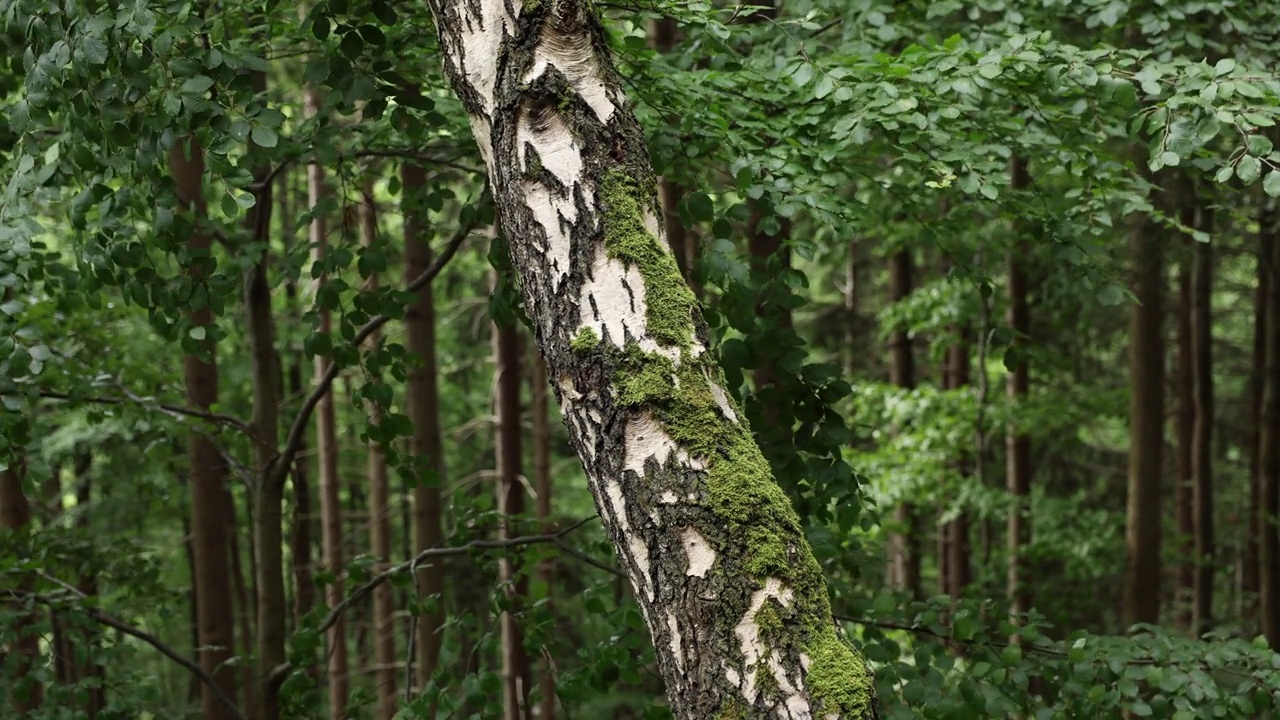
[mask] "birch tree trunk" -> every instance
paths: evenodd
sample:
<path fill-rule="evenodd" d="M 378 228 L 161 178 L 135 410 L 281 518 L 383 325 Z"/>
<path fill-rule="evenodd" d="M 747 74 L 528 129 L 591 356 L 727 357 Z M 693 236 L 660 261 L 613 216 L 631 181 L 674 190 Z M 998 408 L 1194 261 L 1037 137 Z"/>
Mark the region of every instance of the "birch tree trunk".
<path fill-rule="evenodd" d="M 721 370 L 707 349 L 707 332 L 695 300 L 666 245 L 644 134 L 623 95 L 600 20 L 583 0 L 528 2 L 432 0 L 446 69 L 467 111 L 487 165 L 496 203 L 526 306 L 573 444 L 583 463 L 598 510 L 651 632 L 675 719 L 719 718 L 876 718 L 873 680 L 865 662 L 841 635 L 833 620 L 824 577 L 785 493 L 776 485 L 743 417 L 724 389 Z"/>

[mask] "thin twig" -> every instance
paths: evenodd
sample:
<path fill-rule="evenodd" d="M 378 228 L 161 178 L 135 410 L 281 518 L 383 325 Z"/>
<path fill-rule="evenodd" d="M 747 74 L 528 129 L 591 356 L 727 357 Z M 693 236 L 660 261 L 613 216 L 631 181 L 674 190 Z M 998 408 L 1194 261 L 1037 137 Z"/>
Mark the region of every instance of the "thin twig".
<path fill-rule="evenodd" d="M 118 620 L 95 608 L 80 608 L 83 612 L 98 622 L 117 631 L 142 641 L 187 670 L 207 685 L 214 696 L 238 720 L 248 720 L 248 718 L 229 696 L 218 686 L 213 677 L 196 663 L 162 641 L 157 636 Z M 57 585 L 82 600 L 87 598 L 86 594 L 73 586 L 43 572 L 38 572 L 39 576 Z M 47 606 L 56 607 L 57 603 L 54 599 L 37 594 L 26 595 L 13 591 L 5 591 L 9 596 L 17 598 L 27 597 Z"/>
<path fill-rule="evenodd" d="M 425 560 L 435 558 L 463 555 L 477 549 L 505 549 L 541 543 L 556 543 L 566 536 L 596 518 L 590 515 L 554 533 L 515 537 L 503 540 L 474 540 L 458 546 L 433 548 L 422 551 L 410 560 L 396 565 L 376 575 L 351 593 L 332 609 L 322 624 L 318 627 L 318 632 L 324 633 L 337 623 L 343 613 L 354 603 L 362 599 L 383 583 L 395 576 L 415 568 Z"/>
<path fill-rule="evenodd" d="M 208 412 L 191 408 L 163 403 L 154 403 L 148 398 L 139 397 L 125 391 L 128 396 L 123 398 L 100 396 L 77 396 L 57 391 L 41 389 L 38 394 L 41 398 L 71 402 L 85 402 L 95 404 L 124 406 L 132 404 L 155 409 L 168 413 L 202 420 L 210 423 L 228 425 L 247 434 L 251 434 L 251 428 L 247 423 L 237 418 L 222 414 Z"/>

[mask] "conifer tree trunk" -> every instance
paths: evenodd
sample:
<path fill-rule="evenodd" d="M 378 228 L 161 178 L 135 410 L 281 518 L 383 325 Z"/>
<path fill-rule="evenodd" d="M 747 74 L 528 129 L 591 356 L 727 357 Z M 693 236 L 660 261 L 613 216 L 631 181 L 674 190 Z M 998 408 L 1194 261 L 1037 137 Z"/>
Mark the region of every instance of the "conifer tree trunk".
<path fill-rule="evenodd" d="M 23 600 L 15 601 L 11 627 L 4 629 L 15 637 L 6 650 L 18 656 L 14 676 L 9 678 L 10 692 L 7 701 L 12 711 L 19 717 L 38 712 L 43 704 L 44 696 L 43 685 L 32 671 L 40 663 L 41 635 L 35 626 L 38 621 L 38 613 L 23 611 Z M 20 450 L 15 450 L 7 468 L 0 470 L 0 532 L 17 533 L 24 531 L 32 520 L 32 511 L 24 489 L 25 462 Z M 16 582 L 16 593 L 28 593 L 32 591 L 33 579 L 26 575 Z M 3 297 L 7 300 L 10 296 L 7 288 Z"/>
<path fill-rule="evenodd" d="M 498 511 L 501 518 L 499 533 L 501 539 L 518 535 L 515 524 L 525 513 L 525 495 L 521 477 L 521 393 L 522 377 L 520 367 L 521 340 L 517 324 L 494 320 L 492 335 L 495 374 L 496 438 L 496 451 Z M 499 559 L 500 581 L 510 599 L 512 610 L 501 615 L 502 668 L 504 692 L 504 720 L 523 720 L 529 717 L 529 701 L 532 688 L 530 663 L 524 646 L 518 613 L 523 609 L 528 597 L 528 579 L 511 557 L 507 555 Z"/>
<path fill-rule="evenodd" d="M 416 484 L 414 490 L 414 551 L 419 552 L 441 545 L 443 538 L 440 491 L 445 473 L 440 415 L 435 330 L 434 291 L 432 283 L 428 283 L 418 290 L 406 313 L 406 328 L 409 351 L 423 362 L 410 372 L 408 406 L 414 430 L 411 440 L 411 452 L 434 476 Z M 417 593 L 424 598 L 435 596 L 438 600 L 436 611 L 422 614 L 417 618 L 415 654 L 416 682 L 420 687 L 425 685 L 435 672 L 439 662 L 443 621 L 444 564 L 436 561 L 420 565 L 417 578 Z M 402 195 L 404 210 L 404 243 L 406 278 L 410 280 L 423 274 L 432 264 L 432 250 L 425 235 L 425 211 L 418 206 L 425 183 L 425 173 L 421 166 L 407 162 L 401 167 Z"/>
<path fill-rule="evenodd" d="M 551 442 L 551 430 L 548 414 L 548 394 L 549 388 L 545 363 L 534 348 L 531 378 L 531 400 L 534 486 L 536 495 L 536 515 L 542 532 L 553 532 L 552 511 Z M 542 663 L 540 681 L 539 720 L 554 720 L 556 715 L 555 669 L 548 654 Z M 548 557 L 541 562 L 538 569 L 539 577 L 546 587 L 546 609 L 554 614 L 553 592 L 556 566 L 554 558 Z"/>
<path fill-rule="evenodd" d="M 878 715 L 868 666 L 842 637 L 832 617 L 825 580 L 788 499 L 775 482 L 711 355 L 700 311 L 667 246 L 644 136 L 624 96 L 595 7 L 578 0 L 532 3 L 432 1 L 444 67 L 469 116 L 488 169 L 499 217 L 509 243 L 525 307 L 602 520 L 650 630 L 675 719 L 793 717 L 845 720 Z"/>
<path fill-rule="evenodd" d="M 1193 587 L 1192 626 L 1198 636 L 1211 630 L 1214 573 L 1213 462 L 1214 389 L 1212 359 L 1212 314 L 1211 309 L 1213 260 L 1213 246 L 1207 242 L 1196 242 L 1193 275 L 1193 312 L 1192 316 L 1195 413 L 1192 454 L 1193 487 L 1192 498 L 1194 521 L 1195 575 Z M 1198 225 L 1201 231 L 1208 232 L 1212 230 L 1212 210 L 1200 203 Z"/>
<path fill-rule="evenodd" d="M 1030 488 L 1032 473 L 1030 439 L 1025 430 L 1011 423 L 1006 434 L 1006 486 L 1011 499 L 1007 530 L 1008 560 L 1007 590 L 1011 616 L 1016 617 L 1028 611 L 1031 605 L 1031 583 L 1023 550 L 1030 540 Z M 1030 247 L 1025 237 L 1026 229 L 1015 225 L 1015 231 L 1023 236 L 1016 239 L 1014 248 L 1008 257 L 1008 322 L 1013 333 L 1015 346 L 1025 346 L 1031 329 L 1027 278 L 1022 259 L 1026 257 Z M 1024 355 L 1009 371 L 1006 390 L 1010 402 L 1016 406 L 1025 402 L 1029 392 L 1029 366 Z M 1010 162 L 1011 189 L 1026 190 L 1031 183 L 1025 158 L 1016 157 Z"/>
<path fill-rule="evenodd" d="M 345 595 L 343 577 L 344 567 L 342 519 L 334 400 L 332 386 L 318 401 L 315 412 L 316 423 L 323 553 L 327 570 L 334 578 L 325 588 L 326 603 L 331 609 L 341 602 Z M 349 670 L 345 619 L 340 616 L 327 633 L 327 677 L 330 717 L 334 720 L 345 718 L 349 692 Z M 327 229 L 322 204 L 326 195 L 324 168 L 316 163 L 308 164 L 308 202 L 312 213 L 309 232 L 313 262 L 322 262 L 327 253 Z M 322 293 L 325 280 L 323 275 L 314 280 L 317 299 L 318 333 L 330 334 L 332 330 L 331 309 L 323 302 Z M 318 111 L 317 92 L 309 86 L 304 89 L 304 114 L 314 119 Z M 314 378 L 317 383 L 325 376 L 332 359 L 317 354 L 314 359 Z"/>
<path fill-rule="evenodd" d="M 390 583 L 382 583 L 373 590 L 373 626 L 377 712 L 378 720 L 392 720 L 397 711 L 395 617 L 394 589 Z M 375 559 L 374 572 L 381 572 L 391 565 L 391 526 L 390 493 L 387 464 L 384 450 L 379 442 L 373 441 L 367 446 L 367 460 L 369 495 L 370 548 Z M 361 244 L 367 249 L 376 243 L 377 223 L 372 177 L 366 178 L 360 212 Z M 364 345 L 366 353 L 376 351 L 381 346 L 381 331 L 372 332 Z M 381 409 L 372 401 L 367 406 L 371 427 L 382 422 Z M 377 292 L 379 280 L 376 273 L 367 278 L 366 287 L 369 292 Z"/>
<path fill-rule="evenodd" d="M 912 503 L 902 502 L 896 508 L 894 514 L 895 531 L 889 535 L 889 548 L 888 585 L 891 589 L 908 592 L 917 597 L 921 595 L 919 522 L 916 509 Z M 890 383 L 910 390 L 915 387 L 915 367 L 912 343 L 909 332 L 900 326 L 890 333 Z M 903 300 L 912 292 L 914 262 L 911 251 L 904 248 L 894 253 L 890 261 L 889 293 L 891 302 L 895 303 Z"/>
<path fill-rule="evenodd" d="M 1126 534 L 1128 563 L 1124 600 L 1124 620 L 1127 625 L 1160 622 L 1160 571 L 1162 458 L 1164 443 L 1164 385 L 1163 290 L 1164 282 L 1161 238 L 1153 222 L 1145 213 L 1136 212 L 1129 219 L 1132 288 L 1137 302 L 1131 307 L 1129 339 L 1130 413 L 1130 436 Z"/>
<path fill-rule="evenodd" d="M 197 596 L 198 659 L 202 667 L 228 697 L 236 698 L 235 668 L 226 662 L 232 655 L 234 646 L 232 588 L 230 560 L 230 495 L 224 484 L 224 465 L 220 453 L 209 438 L 197 430 L 189 434 L 187 452 L 190 480 L 194 576 Z M 206 204 L 202 188 L 204 169 L 203 150 L 192 135 L 178 141 L 171 151 L 169 161 L 179 203 L 189 215 L 193 228 L 186 245 L 192 261 L 186 270 L 194 282 L 202 282 L 212 269 L 211 238 L 200 226 L 206 216 Z M 188 406 L 206 412 L 218 399 L 218 376 L 215 345 L 210 342 L 203 348 L 208 354 L 204 357 L 188 351 L 184 356 L 184 380 Z M 209 720 L 229 720 L 231 713 L 214 695 L 207 685 L 201 684 L 201 715 Z M 194 327 L 207 327 L 213 323 L 212 310 L 207 306 L 189 312 L 189 320 Z"/>

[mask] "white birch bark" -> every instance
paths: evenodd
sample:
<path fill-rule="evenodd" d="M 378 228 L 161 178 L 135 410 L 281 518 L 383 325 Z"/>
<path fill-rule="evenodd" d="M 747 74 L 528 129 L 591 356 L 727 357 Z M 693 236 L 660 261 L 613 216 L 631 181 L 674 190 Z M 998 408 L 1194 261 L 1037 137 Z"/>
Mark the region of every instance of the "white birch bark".
<path fill-rule="evenodd" d="M 486 161 L 498 211 L 539 347 L 601 516 L 650 629 L 675 718 L 682 720 L 761 718 L 844 720 L 877 717 L 871 671 L 833 622 L 825 581 L 788 500 L 773 480 L 741 413 L 724 391 L 721 371 L 707 351 L 706 331 L 695 301 L 665 243 L 647 146 L 610 60 L 606 35 L 591 4 L 582 0 L 432 0 L 447 72 L 470 117 L 474 134 Z"/>

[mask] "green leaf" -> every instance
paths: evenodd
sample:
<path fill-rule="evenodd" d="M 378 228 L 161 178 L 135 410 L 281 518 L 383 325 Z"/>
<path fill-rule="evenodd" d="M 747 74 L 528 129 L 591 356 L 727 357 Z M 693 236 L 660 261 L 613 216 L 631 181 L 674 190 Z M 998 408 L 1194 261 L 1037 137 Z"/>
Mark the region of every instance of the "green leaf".
<path fill-rule="evenodd" d="M 993 79 L 999 76 L 1002 71 L 1001 65 L 996 63 L 988 63 L 990 64 L 981 65 L 978 70 L 978 74 L 987 79 Z"/>
<path fill-rule="evenodd" d="M 187 95 L 200 95 L 207 91 L 213 86 L 214 82 L 212 78 L 203 75 L 199 75 L 188 79 L 181 85 L 180 92 Z"/>
<path fill-rule="evenodd" d="M 1263 188 L 1267 195 L 1271 197 L 1280 197 L 1280 170 L 1271 170 L 1266 176 L 1263 184 Z"/>
<path fill-rule="evenodd" d="M 1230 73 L 1236 66 L 1236 60 L 1229 58 L 1223 58 L 1216 63 L 1214 70 L 1216 76 L 1221 76 Z"/>
<path fill-rule="evenodd" d="M 1257 180 L 1260 175 L 1261 169 L 1261 163 L 1258 158 L 1251 156 L 1246 156 L 1241 158 L 1237 165 L 1236 170 L 1237 175 L 1243 183 L 1249 184 Z"/>
<path fill-rule="evenodd" d="M 792 79 L 795 84 L 800 87 L 804 86 L 813 78 L 814 72 L 813 66 L 807 62 L 803 62 L 792 72 Z"/>
<path fill-rule="evenodd" d="M 834 88 L 834 81 L 829 74 L 825 73 L 819 77 L 814 90 L 814 97 L 821 100 L 831 93 Z"/>
<path fill-rule="evenodd" d="M 265 148 L 274 148 L 278 143 L 279 138 L 277 132 L 273 128 L 263 125 L 258 125 L 253 127 L 251 134 L 251 138 L 254 143 Z"/>
<path fill-rule="evenodd" d="M 199 341 L 205 339 L 207 335 L 206 328 L 203 326 L 196 326 L 189 329 L 188 334 L 191 338 Z"/>

